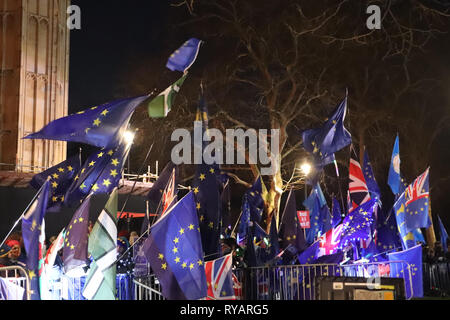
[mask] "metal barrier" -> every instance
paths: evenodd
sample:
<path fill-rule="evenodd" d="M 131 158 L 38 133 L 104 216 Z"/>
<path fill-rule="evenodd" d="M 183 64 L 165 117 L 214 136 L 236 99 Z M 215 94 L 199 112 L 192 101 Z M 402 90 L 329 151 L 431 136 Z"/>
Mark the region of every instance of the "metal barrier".
<path fill-rule="evenodd" d="M 19 266 L 11 266 L 7 267 L 0 267 L 0 286 L 5 286 L 7 290 L 1 290 L 5 292 L 7 296 L 0 297 L 0 299 L 9 300 L 30 300 L 31 296 L 30 280 L 28 275 L 25 269 Z"/>
<path fill-rule="evenodd" d="M 450 295 L 450 262 L 439 262 L 431 264 L 427 263 L 423 263 L 423 273 L 424 291 L 425 295 L 432 296 L 446 296 Z"/>
<path fill-rule="evenodd" d="M 155 275 L 148 275 L 150 276 L 137 278 L 133 280 L 135 287 L 135 294 L 134 296 L 136 300 L 165 300 L 164 296 L 162 295 L 161 286 L 158 280 Z"/>
<path fill-rule="evenodd" d="M 237 279 L 242 285 L 242 295 L 236 299 L 251 300 L 315 300 L 315 278 L 321 276 L 352 277 L 363 277 L 368 278 L 368 288 L 376 288 L 376 278 L 385 277 L 394 277 L 389 270 L 392 268 L 402 268 L 410 271 L 410 267 L 408 263 L 401 261 L 345 265 L 328 264 L 306 265 L 293 265 L 249 268 L 236 270 L 234 271 Z M 405 288 L 407 292 L 413 293 L 411 272 L 408 272 L 409 281 L 405 281 Z"/>

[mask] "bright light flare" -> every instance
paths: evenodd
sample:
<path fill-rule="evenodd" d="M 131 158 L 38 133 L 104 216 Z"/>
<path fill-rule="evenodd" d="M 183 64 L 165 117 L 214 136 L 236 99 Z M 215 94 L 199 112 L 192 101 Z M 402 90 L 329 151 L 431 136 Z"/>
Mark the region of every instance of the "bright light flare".
<path fill-rule="evenodd" d="M 310 164 L 308 163 L 303 163 L 300 167 L 301 171 L 307 176 L 310 173 L 312 168 Z"/>
<path fill-rule="evenodd" d="M 126 131 L 123 135 L 123 137 L 126 143 L 129 145 L 133 143 L 135 135 L 135 133 L 131 131 Z"/>

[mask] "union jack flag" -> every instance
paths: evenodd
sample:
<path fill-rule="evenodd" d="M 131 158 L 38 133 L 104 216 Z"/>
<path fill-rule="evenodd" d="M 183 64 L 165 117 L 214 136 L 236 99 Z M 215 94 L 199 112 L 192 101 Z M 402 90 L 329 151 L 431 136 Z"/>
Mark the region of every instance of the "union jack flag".
<path fill-rule="evenodd" d="M 207 300 L 236 300 L 234 293 L 232 273 L 232 254 L 227 255 L 215 260 L 209 261 L 205 263 L 205 268 L 208 292 L 207 295 Z"/>
<path fill-rule="evenodd" d="M 348 211 L 350 213 L 357 207 L 363 204 L 371 199 L 369 191 L 359 162 L 355 159 L 353 153 L 350 159 L 349 176 L 350 180 L 349 187 L 349 194 L 351 206 L 349 206 Z"/>
<path fill-rule="evenodd" d="M 327 232 L 319 238 L 319 248 L 317 256 L 318 257 L 325 255 L 330 255 L 336 253 L 340 242 L 343 224 L 339 224 L 339 225 L 332 229 Z"/>
<path fill-rule="evenodd" d="M 404 220 L 405 220 L 406 228 L 407 232 L 414 230 L 418 228 L 428 228 L 431 224 L 431 222 L 428 214 L 429 204 L 429 167 L 423 174 L 416 178 L 414 182 L 407 187 L 404 193 L 405 207 L 406 212 Z"/>
<path fill-rule="evenodd" d="M 175 173 L 175 169 L 173 169 L 172 172 L 171 176 L 167 185 L 162 195 L 161 200 L 160 208 L 161 212 L 161 217 L 165 215 L 169 208 L 175 203 L 177 195 L 177 186 L 175 185 L 176 181 Z"/>

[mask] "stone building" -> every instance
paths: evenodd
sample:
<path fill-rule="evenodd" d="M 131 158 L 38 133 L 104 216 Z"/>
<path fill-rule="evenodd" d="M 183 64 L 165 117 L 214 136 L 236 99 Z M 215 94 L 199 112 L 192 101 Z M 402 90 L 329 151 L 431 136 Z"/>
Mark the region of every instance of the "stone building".
<path fill-rule="evenodd" d="M 50 167 L 66 159 L 66 143 L 59 141 L 37 140 L 24 140 L 20 138 L 40 129 L 52 120 L 65 116 L 68 112 L 69 39 L 70 31 L 67 27 L 67 9 L 70 4 L 70 0 L 0 0 L 0 164 L 0 170 L 28 172 L 36 172 L 41 171 L 43 167 Z"/>

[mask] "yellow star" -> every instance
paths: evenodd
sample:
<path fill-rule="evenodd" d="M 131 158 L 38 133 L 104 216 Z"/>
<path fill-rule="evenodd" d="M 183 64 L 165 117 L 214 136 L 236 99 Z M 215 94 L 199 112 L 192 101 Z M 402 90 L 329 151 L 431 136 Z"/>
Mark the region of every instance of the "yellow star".
<path fill-rule="evenodd" d="M 59 197 L 53 196 L 52 199 L 53 202 L 57 202 L 58 198 Z"/>
<path fill-rule="evenodd" d="M 204 174 L 203 173 L 199 175 L 201 176 L 198 178 L 202 181 L 206 179 L 204 178 L 206 178 Z"/>
<path fill-rule="evenodd" d="M 182 265 L 182 267 L 183 269 L 187 267 L 187 264 L 184 262 Z"/>
<path fill-rule="evenodd" d="M 194 229 L 194 225 L 191 224 L 188 226 L 189 230 L 193 230 Z"/>
<path fill-rule="evenodd" d="M 163 260 L 164 258 L 164 256 L 161 252 L 158 256 L 158 259 Z"/>
<path fill-rule="evenodd" d="M 80 190 L 81 188 L 82 190 L 86 188 L 86 185 L 84 183 L 80 186 Z"/>
<path fill-rule="evenodd" d="M 79 175 L 76 175 L 75 179 L 74 177 L 74 181 L 78 180 L 79 179 Z"/>
<path fill-rule="evenodd" d="M 73 171 L 73 167 L 72 166 L 68 166 L 67 168 L 69 172 Z"/>
<path fill-rule="evenodd" d="M 117 166 L 118 166 L 119 162 L 117 158 L 112 160 L 112 165 Z"/>
<path fill-rule="evenodd" d="M 213 174 L 214 172 L 215 174 L 215 170 L 212 168 L 210 168 L 209 172 Z"/>
<path fill-rule="evenodd" d="M 110 150 L 107 154 L 111 156 L 112 154 L 113 156 L 114 151 L 112 150 Z"/>
<path fill-rule="evenodd" d="M 71 251 L 72 250 L 75 248 L 73 244 L 70 246 Z"/>
<path fill-rule="evenodd" d="M 98 154 L 98 158 L 100 158 L 105 154 L 102 152 Z"/>
<path fill-rule="evenodd" d="M 202 266 L 203 265 L 203 261 L 202 260 L 198 260 L 198 262 L 197 262 L 199 266 Z"/>
<path fill-rule="evenodd" d="M 59 175 L 55 173 L 52 175 L 54 179 L 58 179 L 59 177 Z"/>
<path fill-rule="evenodd" d="M 178 257 L 177 256 L 174 260 L 176 264 L 177 262 L 177 265 L 180 261 L 180 258 Z"/>
<path fill-rule="evenodd" d="M 176 245 L 179 241 L 179 238 L 177 237 L 173 240 Z"/>
<path fill-rule="evenodd" d="M 165 263 L 163 263 L 161 267 L 164 271 L 165 270 L 167 269 L 167 264 Z"/>
<path fill-rule="evenodd" d="M 208 227 L 212 229 L 214 224 L 212 223 L 214 222 L 210 222 L 208 226 L 210 226 Z"/>
<path fill-rule="evenodd" d="M 81 216 L 78 220 L 80 222 L 82 222 L 84 220 Z"/>
<path fill-rule="evenodd" d="M 192 262 L 189 266 L 189 267 L 191 271 L 194 267 L 194 265 Z"/>
<path fill-rule="evenodd" d="M 96 162 L 92 161 L 89 163 L 89 167 L 91 167 L 95 165 L 95 163 Z"/>
<path fill-rule="evenodd" d="M 34 277 L 36 277 L 36 275 L 34 271 L 32 270 L 29 271 L 29 277 L 31 281 Z"/>
<path fill-rule="evenodd" d="M 53 182 L 52 185 L 53 188 L 57 188 L 58 184 L 57 182 Z"/>
<path fill-rule="evenodd" d="M 201 208 L 201 205 L 199 201 L 196 205 L 196 208 L 199 209 Z"/>
<path fill-rule="evenodd" d="M 108 110 L 106 109 L 102 111 L 104 112 L 101 113 L 101 115 L 106 116 L 108 112 Z"/>
<path fill-rule="evenodd" d="M 184 234 L 185 230 L 186 229 L 181 228 L 179 231 L 179 232 L 181 235 Z"/>
<path fill-rule="evenodd" d="M 58 168 L 58 171 L 62 173 L 63 171 L 64 173 L 64 168 Z"/>
<path fill-rule="evenodd" d="M 118 175 L 117 170 L 111 170 L 110 175 L 114 177 L 116 177 Z"/>
<path fill-rule="evenodd" d="M 92 189 L 95 193 L 99 188 L 97 184 L 93 184 L 95 185 L 92 187 Z"/>
<path fill-rule="evenodd" d="M 199 190 L 198 186 L 197 188 L 196 186 L 194 189 L 193 187 L 194 193 L 194 194 L 198 194 Z"/>
<path fill-rule="evenodd" d="M 107 187 L 112 183 L 108 180 L 110 179 L 104 179 L 103 181 L 103 185 L 105 185 Z"/>
<path fill-rule="evenodd" d="M 95 121 L 94 119 L 93 125 L 95 126 L 99 126 L 101 123 L 100 119 L 98 117 Z"/>
<path fill-rule="evenodd" d="M 199 219 L 201 222 L 205 219 L 204 215 L 201 215 Z"/>

